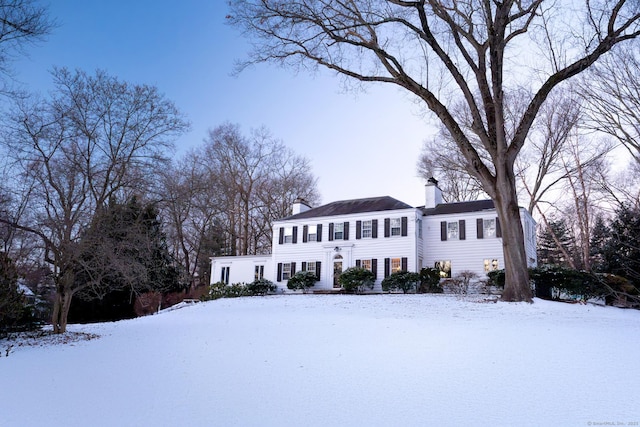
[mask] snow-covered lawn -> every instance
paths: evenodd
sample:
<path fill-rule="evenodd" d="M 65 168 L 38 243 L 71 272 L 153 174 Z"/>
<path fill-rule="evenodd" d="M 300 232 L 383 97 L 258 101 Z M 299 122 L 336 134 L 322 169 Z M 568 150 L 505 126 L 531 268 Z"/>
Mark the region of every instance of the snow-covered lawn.
<path fill-rule="evenodd" d="M 296 295 L 217 300 L 143 318 L 113 323 L 69 326 L 70 331 L 101 335 L 94 339 L 54 345 L 15 347 L 8 358 L 3 353 L 0 359 L 0 426 L 460 426 L 471 425 L 546 426 L 637 425 L 640 421 L 640 311 L 535 300 L 534 304 L 485 303 L 471 297 L 464 299 L 442 295 Z"/>

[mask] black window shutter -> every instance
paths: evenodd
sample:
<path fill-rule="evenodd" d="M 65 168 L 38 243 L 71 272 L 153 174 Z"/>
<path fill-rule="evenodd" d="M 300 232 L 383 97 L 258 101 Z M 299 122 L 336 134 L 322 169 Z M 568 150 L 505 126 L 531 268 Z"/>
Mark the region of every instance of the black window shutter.
<path fill-rule="evenodd" d="M 316 240 L 317 242 L 321 242 L 322 240 L 322 224 L 318 224 L 317 227 L 317 236 Z"/>
<path fill-rule="evenodd" d="M 282 281 L 282 263 L 278 263 L 277 266 L 277 281 L 280 282 Z"/>
<path fill-rule="evenodd" d="M 293 244 L 297 243 L 298 226 L 293 226 L 292 231 L 293 235 L 292 236 L 292 242 Z"/>
<path fill-rule="evenodd" d="M 379 220 L 375 219 L 373 220 L 372 221 L 372 238 L 377 238 L 378 236 L 378 221 Z"/>
<path fill-rule="evenodd" d="M 447 239 L 447 222 L 445 221 L 441 221 L 441 241 L 446 241 Z"/>
<path fill-rule="evenodd" d="M 378 279 L 377 278 L 377 259 L 373 258 L 371 262 L 372 271 L 374 275 L 374 280 Z"/>
<path fill-rule="evenodd" d="M 349 222 L 344 222 L 343 229 L 343 240 L 349 240 Z"/>
<path fill-rule="evenodd" d="M 321 263 L 322 262 L 318 261 L 316 263 L 316 274 L 317 280 L 320 280 L 321 274 Z"/>
<path fill-rule="evenodd" d="M 301 271 L 307 271 L 307 264 L 306 262 L 302 262 L 301 265 Z"/>
<path fill-rule="evenodd" d="M 356 267 L 361 267 L 361 260 L 357 259 L 355 263 Z"/>
<path fill-rule="evenodd" d="M 309 226 L 305 225 L 303 227 L 303 234 L 302 239 L 303 237 L 303 243 L 306 243 L 308 240 L 308 227 Z"/>
<path fill-rule="evenodd" d="M 291 276 L 293 276 L 295 274 L 296 270 L 295 271 L 296 264 L 297 263 L 293 262 L 291 264 Z"/>
<path fill-rule="evenodd" d="M 357 222 L 356 220 L 356 239 L 361 239 L 361 235 L 362 221 L 358 220 Z"/>
<path fill-rule="evenodd" d="M 459 239 L 461 240 L 465 240 L 466 238 L 466 225 L 465 220 L 459 220 Z"/>
<path fill-rule="evenodd" d="M 389 218 L 385 218 L 384 221 L 384 237 L 390 237 L 390 220 Z"/>
<path fill-rule="evenodd" d="M 401 270 L 404 271 L 408 271 L 408 258 L 406 257 L 402 257 L 401 262 Z"/>
<path fill-rule="evenodd" d="M 500 224 L 499 218 L 496 217 L 496 237 L 502 237 L 501 225 Z"/>
<path fill-rule="evenodd" d="M 329 234 L 328 239 L 329 241 L 333 241 L 334 239 L 334 225 L 333 223 L 329 223 Z"/>
<path fill-rule="evenodd" d="M 401 236 L 407 236 L 408 232 L 408 219 L 405 215 L 405 217 L 401 217 Z"/>
<path fill-rule="evenodd" d="M 476 222 L 477 222 L 477 238 L 479 239 L 483 239 L 483 220 L 482 218 L 478 218 Z"/>
<path fill-rule="evenodd" d="M 384 261 L 384 276 L 385 278 L 389 276 L 390 272 L 390 260 L 389 258 L 385 258 Z"/>
<path fill-rule="evenodd" d="M 283 244 L 284 240 L 284 229 L 285 228 L 281 227 L 279 229 L 279 244 Z"/>

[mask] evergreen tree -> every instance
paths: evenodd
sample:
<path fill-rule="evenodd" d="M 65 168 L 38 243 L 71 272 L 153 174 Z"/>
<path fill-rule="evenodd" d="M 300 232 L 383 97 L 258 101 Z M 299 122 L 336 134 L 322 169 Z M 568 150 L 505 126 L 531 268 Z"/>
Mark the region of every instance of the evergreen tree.
<path fill-rule="evenodd" d="M 24 298 L 18 287 L 18 276 L 16 268 L 13 262 L 6 253 L 0 251 L 0 338 L 10 329 L 16 325 L 22 316 L 24 309 Z"/>
<path fill-rule="evenodd" d="M 617 212 L 610 226 L 611 233 L 604 250 L 604 271 L 624 277 L 633 283 L 636 287 L 640 286 L 640 210 L 637 208 L 633 209 L 623 205 Z"/>
<path fill-rule="evenodd" d="M 542 265 L 557 265 L 566 267 L 570 267 L 573 261 L 567 257 L 574 257 L 576 245 L 575 240 L 567 226 L 565 220 L 553 220 L 549 221 L 548 226 L 543 229 L 538 240 L 538 251 L 537 249 L 538 262 Z"/>
<path fill-rule="evenodd" d="M 591 233 L 590 249 L 591 267 L 594 272 L 601 273 L 606 272 L 606 260 L 608 256 L 606 252 L 611 233 L 611 232 L 602 215 L 598 215 L 595 220 L 595 224 Z"/>
<path fill-rule="evenodd" d="M 82 253 L 78 260 L 76 268 L 76 280 L 81 281 L 82 290 L 77 293 L 79 300 L 70 312 L 70 319 L 77 321 L 92 321 L 111 320 L 134 317 L 133 305 L 137 295 L 150 291 L 167 292 L 181 289 L 179 271 L 175 266 L 167 248 L 166 240 L 155 207 L 150 204 L 142 206 L 134 196 L 127 203 L 118 203 L 112 200 L 95 215 L 90 226 L 80 243 Z"/>

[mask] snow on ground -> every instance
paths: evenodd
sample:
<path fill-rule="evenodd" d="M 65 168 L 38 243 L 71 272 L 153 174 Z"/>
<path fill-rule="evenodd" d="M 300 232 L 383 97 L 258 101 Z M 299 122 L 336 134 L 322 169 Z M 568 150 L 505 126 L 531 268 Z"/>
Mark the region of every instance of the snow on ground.
<path fill-rule="evenodd" d="M 90 325 L 72 325 L 69 329 L 75 333 L 98 334 L 100 338 L 54 345 L 18 347 L 7 357 L 0 358 L 0 426 L 448 426 L 477 425 L 542 426 L 639 425 L 640 411 L 637 400 L 640 389 L 640 311 L 535 300 L 534 304 L 487 303 L 470 297 L 464 299 L 443 295 L 295 295 L 217 300 L 134 320 Z"/>

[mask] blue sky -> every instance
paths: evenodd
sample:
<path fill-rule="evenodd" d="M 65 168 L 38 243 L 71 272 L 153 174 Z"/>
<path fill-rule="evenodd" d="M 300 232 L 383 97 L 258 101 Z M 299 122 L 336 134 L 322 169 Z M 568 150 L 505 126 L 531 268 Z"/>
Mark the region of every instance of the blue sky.
<path fill-rule="evenodd" d="M 434 127 L 419 115 L 420 109 L 400 90 L 390 86 L 369 86 L 365 93 L 343 92 L 340 78 L 327 71 L 305 74 L 267 64 L 258 65 L 232 77 L 234 62 L 246 57 L 248 43 L 237 30 L 225 24 L 226 2 L 222 0 L 55 0 L 49 4 L 50 15 L 60 23 L 46 41 L 29 49 L 29 57 L 14 63 L 17 77 L 28 89 L 45 93 L 52 87 L 49 71 L 54 66 L 82 69 L 90 73 L 100 68 L 124 81 L 156 85 L 192 122 L 192 130 L 176 142 L 178 153 L 201 144 L 208 130 L 226 121 L 239 124 L 247 135 L 251 128 L 265 126 L 295 152 L 310 159 L 322 198 L 323 203 L 345 199 L 388 195 L 416 206 L 424 203 L 424 182 L 417 177 L 416 164 L 423 141 L 434 136 Z"/>

